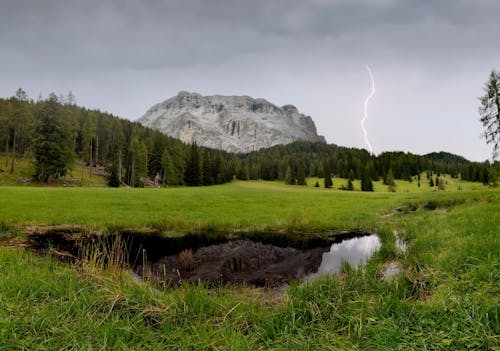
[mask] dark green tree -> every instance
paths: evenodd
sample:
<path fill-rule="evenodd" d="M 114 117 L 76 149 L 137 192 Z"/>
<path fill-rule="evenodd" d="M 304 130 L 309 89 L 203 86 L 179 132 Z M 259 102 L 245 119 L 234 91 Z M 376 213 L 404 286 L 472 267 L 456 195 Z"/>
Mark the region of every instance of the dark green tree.
<path fill-rule="evenodd" d="M 285 174 L 285 183 L 291 185 L 295 185 L 296 183 L 296 179 L 293 171 L 293 167 L 290 165 L 288 165 Z"/>
<path fill-rule="evenodd" d="M 373 191 L 373 184 L 370 175 L 370 170 L 368 166 L 364 169 L 361 179 L 361 190 L 364 191 Z"/>
<path fill-rule="evenodd" d="M 480 98 L 480 105 L 479 110 L 480 116 L 480 120 L 485 128 L 484 136 L 488 144 L 493 144 L 493 158 L 496 158 L 500 149 L 500 74 L 494 70 L 490 74 L 489 78 L 485 86 L 485 95 Z"/>
<path fill-rule="evenodd" d="M 61 177 L 67 174 L 73 159 L 73 143 L 72 136 L 70 132 L 71 128 L 66 119 L 60 114 L 60 106 L 55 95 L 51 94 L 47 100 L 40 103 L 37 113 L 36 137 L 33 144 L 33 151 L 35 162 L 35 178 L 41 182 L 48 183 Z"/>
<path fill-rule="evenodd" d="M 349 172 L 348 176 L 348 180 L 347 189 L 349 191 L 353 191 L 354 189 L 353 180 L 354 182 L 354 173 L 352 169 Z"/>
<path fill-rule="evenodd" d="M 323 165 L 324 186 L 326 188 L 330 188 L 333 186 L 333 182 L 331 177 L 331 173 L 330 166 L 328 161 L 325 161 Z"/>
<path fill-rule="evenodd" d="M 188 161 L 186 165 L 185 174 L 185 181 L 186 185 L 191 186 L 199 186 L 203 184 L 203 169 L 202 164 L 203 166 L 202 154 L 200 148 L 194 142 L 190 148 L 190 152 Z"/>
<path fill-rule="evenodd" d="M 305 166 L 303 162 L 299 162 L 297 166 L 297 185 L 303 185 L 301 186 L 307 185 L 305 171 Z"/>

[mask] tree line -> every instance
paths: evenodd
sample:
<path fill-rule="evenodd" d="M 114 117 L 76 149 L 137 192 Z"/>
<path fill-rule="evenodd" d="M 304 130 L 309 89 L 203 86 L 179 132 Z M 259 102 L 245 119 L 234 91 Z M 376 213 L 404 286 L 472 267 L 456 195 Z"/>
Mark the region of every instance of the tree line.
<path fill-rule="evenodd" d="M 96 167 L 104 167 L 108 170 L 110 186 L 126 185 L 136 187 L 155 181 L 159 185 L 205 185 L 220 184 L 230 181 L 233 177 L 236 158 L 222 151 L 185 144 L 160 132 L 98 110 L 90 110 L 76 105 L 73 95 L 59 96 L 51 94 L 45 99 L 39 98 L 36 102 L 29 98 L 23 90 L 19 89 L 10 99 L 0 99 L 0 145 L 5 156 L 5 164 L 0 166 L 2 170 L 13 174 L 18 158 L 27 157 L 33 160 L 35 167 L 34 179 L 44 183 L 54 182 L 67 175 L 76 162 L 80 162 L 91 174 Z"/>
<path fill-rule="evenodd" d="M 372 181 L 381 180 L 390 187 L 394 187 L 394 179 L 420 182 L 420 173 L 427 171 L 430 175 L 446 174 L 466 180 L 482 182 L 487 185 L 497 177 L 498 164 L 471 162 L 460 156 L 442 152 L 423 155 L 401 152 L 385 152 L 377 156 L 372 155 L 363 149 L 350 148 L 318 142 L 296 142 L 285 145 L 279 145 L 245 154 L 235 154 L 183 143 L 160 132 L 98 110 L 90 110 L 76 105 L 74 96 L 70 93 L 65 96 L 50 95 L 45 99 L 33 100 L 21 88 L 9 99 L 0 99 L 0 145 L 5 156 L 5 164 L 0 166 L 3 171 L 13 173 L 18 159 L 24 156 L 34 161 L 35 168 L 34 178 L 43 183 L 53 182 L 67 175 L 77 161 L 91 173 L 97 167 L 107 168 L 110 186 L 125 185 L 135 187 L 154 184 L 158 186 L 185 185 L 191 186 L 221 184 L 228 182 L 235 178 L 242 180 L 280 180 L 292 185 L 305 185 L 307 177 L 325 178 L 324 187 L 339 186 L 346 190 L 353 190 L 352 182 L 356 179 L 361 179 L 361 190 L 373 191 Z M 333 184 L 332 177 L 348 178 L 347 185 Z M 433 184 L 439 180 L 434 177 Z"/>

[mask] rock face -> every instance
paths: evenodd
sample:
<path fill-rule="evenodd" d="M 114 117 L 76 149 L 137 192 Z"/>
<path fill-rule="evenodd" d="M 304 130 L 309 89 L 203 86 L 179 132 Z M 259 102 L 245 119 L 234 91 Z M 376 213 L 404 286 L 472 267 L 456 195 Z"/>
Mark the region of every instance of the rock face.
<path fill-rule="evenodd" d="M 178 95 L 152 107 L 137 121 L 146 126 L 159 130 L 170 136 L 180 139 L 186 143 L 195 142 L 199 145 L 234 152 L 249 152 L 279 144 L 285 144 L 300 140 L 325 142 L 324 137 L 318 135 L 313 121 L 310 117 L 300 113 L 294 105 L 286 105 L 280 108 L 263 99 L 256 99 L 246 96 L 203 96 L 197 93 L 179 92 Z"/>

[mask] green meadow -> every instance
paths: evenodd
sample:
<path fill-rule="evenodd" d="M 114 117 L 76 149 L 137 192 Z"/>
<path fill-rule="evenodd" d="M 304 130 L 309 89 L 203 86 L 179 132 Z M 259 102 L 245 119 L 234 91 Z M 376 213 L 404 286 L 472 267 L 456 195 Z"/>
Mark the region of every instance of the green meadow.
<path fill-rule="evenodd" d="M 346 180 L 333 178 L 334 189 L 314 188 L 316 179 L 308 179 L 308 187 L 288 186 L 279 182 L 237 181 L 221 186 L 148 189 L 85 187 L 0 187 L 0 350 L 56 350 L 67 349 L 90 350 L 457 350 L 500 350 L 500 220 L 500 190 L 447 177 L 446 191 L 431 189 L 423 179 L 421 184 L 397 181 L 396 192 L 389 192 L 381 182 L 375 182 L 375 193 L 349 192 L 336 189 Z M 161 288 L 147 281 L 138 282 L 125 270 L 94 265 L 70 265 L 21 247 L 27 231 L 54 225 L 82 226 L 94 231 L 122 228 L 149 230 L 178 235 L 189 232 L 276 230 L 295 233 L 360 228 L 376 232 L 382 240 L 382 247 L 368 262 L 365 268 L 355 270 L 346 265 L 339 276 L 322 278 L 308 283 L 295 282 L 283 293 L 261 288 L 238 286 L 207 287 L 202 284 L 186 284 L 178 288 Z M 403 271 L 390 282 L 382 279 L 385 267 L 395 261 L 401 265 Z M 395 246 L 395 229 L 407 244 L 407 253 L 399 252 Z"/>

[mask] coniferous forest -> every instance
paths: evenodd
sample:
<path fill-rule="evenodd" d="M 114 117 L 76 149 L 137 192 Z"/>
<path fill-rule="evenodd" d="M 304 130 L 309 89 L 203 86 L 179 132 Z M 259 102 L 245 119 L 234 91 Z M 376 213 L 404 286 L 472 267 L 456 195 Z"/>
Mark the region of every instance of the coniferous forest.
<path fill-rule="evenodd" d="M 0 150 L 6 155 L 5 163 L 0 165 L 0 172 L 14 172 L 17 160 L 27 158 L 35 164 L 33 179 L 41 183 L 53 183 L 66 176 L 71 168 L 78 163 L 90 169 L 101 167 L 107 171 L 109 185 L 139 187 L 150 185 L 163 186 L 181 185 L 194 186 L 220 184 L 228 182 L 235 178 L 242 180 L 283 180 L 288 184 L 305 185 L 306 176 L 326 178 L 325 187 L 331 187 L 331 177 L 361 179 L 362 190 L 372 191 L 371 181 L 382 179 L 388 185 L 392 179 L 419 180 L 421 172 L 432 174 L 445 173 L 455 177 L 487 184 L 495 177 L 495 167 L 488 162 L 471 162 L 460 156 L 443 152 L 418 155 L 402 152 L 385 152 L 375 157 L 363 149 L 348 148 L 326 143 L 296 142 L 286 145 L 279 145 L 245 154 L 234 154 L 184 143 L 140 124 L 97 110 L 90 110 L 76 105 L 74 96 L 70 93 L 65 96 L 52 94 L 47 98 L 34 101 L 20 88 L 10 99 L 0 99 Z"/>

